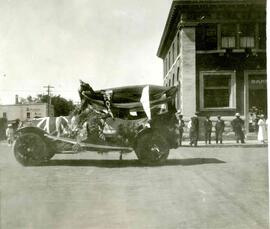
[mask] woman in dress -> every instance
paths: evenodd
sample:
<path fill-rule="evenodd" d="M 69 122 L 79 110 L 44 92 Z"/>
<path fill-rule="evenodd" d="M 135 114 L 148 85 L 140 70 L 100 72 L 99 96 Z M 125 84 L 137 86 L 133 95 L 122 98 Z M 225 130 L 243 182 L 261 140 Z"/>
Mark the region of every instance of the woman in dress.
<path fill-rule="evenodd" d="M 267 135 L 266 126 L 267 125 L 265 120 L 264 115 L 261 115 L 258 121 L 258 141 L 262 143 L 266 143 L 267 139 Z"/>

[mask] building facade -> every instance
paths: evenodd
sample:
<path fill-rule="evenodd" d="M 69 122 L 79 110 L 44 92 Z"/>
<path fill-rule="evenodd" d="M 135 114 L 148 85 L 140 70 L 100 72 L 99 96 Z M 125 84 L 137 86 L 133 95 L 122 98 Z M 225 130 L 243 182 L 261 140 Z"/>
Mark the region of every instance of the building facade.
<path fill-rule="evenodd" d="M 163 59 L 163 65 L 164 85 L 169 86 L 178 86 L 178 92 L 176 100 L 178 109 L 183 113 L 184 117 L 191 117 L 195 112 L 199 112 L 199 116 L 205 116 L 206 114 L 212 116 L 220 115 L 228 120 L 232 119 L 236 112 L 240 113 L 246 124 L 246 129 L 249 133 L 253 131 L 252 127 L 250 123 L 255 114 L 267 114 L 267 87 L 266 64 L 266 0 L 174 0 L 172 4 L 159 46 L 157 56 Z"/>
<path fill-rule="evenodd" d="M 34 104 L 28 103 L 30 104 L 18 104 L 4 105 L 0 105 L 0 118 L 5 118 L 10 122 L 14 121 L 18 119 L 21 121 L 28 121 L 34 118 L 44 117 L 48 116 L 49 111 L 50 112 L 50 116 L 54 116 L 54 109 L 52 104 L 50 108 L 48 112 L 48 109 L 48 104 L 46 103 L 32 103 Z"/>

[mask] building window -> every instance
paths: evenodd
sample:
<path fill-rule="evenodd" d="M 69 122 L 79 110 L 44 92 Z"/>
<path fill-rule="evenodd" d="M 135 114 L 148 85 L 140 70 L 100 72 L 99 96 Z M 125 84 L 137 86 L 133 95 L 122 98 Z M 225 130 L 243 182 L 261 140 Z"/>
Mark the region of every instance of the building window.
<path fill-rule="evenodd" d="M 201 109 L 222 108 L 235 108 L 236 101 L 235 94 L 236 96 L 235 77 L 235 73 L 230 71 L 227 72 L 223 71 L 218 71 L 216 72 L 201 72 L 200 75 L 200 105 Z"/>
<path fill-rule="evenodd" d="M 167 63 L 166 62 L 166 57 L 164 60 L 163 70 L 164 68 L 164 78 L 166 75 L 167 71 L 166 67 Z"/>
<path fill-rule="evenodd" d="M 255 46 L 255 25 L 250 23 L 248 24 L 240 24 L 239 30 L 240 38 L 240 48 L 254 48 Z"/>
<path fill-rule="evenodd" d="M 168 71 L 169 70 L 168 63 L 168 57 L 166 57 L 166 75 Z"/>
<path fill-rule="evenodd" d="M 170 69 L 171 65 L 171 52 L 169 50 L 168 63 L 169 61 L 168 65 L 170 67 L 167 69 Z"/>
<path fill-rule="evenodd" d="M 172 49 L 172 65 L 174 63 L 175 57 L 175 45 L 173 42 Z"/>
<path fill-rule="evenodd" d="M 177 84 L 179 81 L 179 66 L 177 69 Z"/>
<path fill-rule="evenodd" d="M 28 112 L 26 113 L 27 119 L 30 119 L 30 112 Z"/>
<path fill-rule="evenodd" d="M 177 47 L 177 57 L 179 55 L 180 51 L 180 44 L 179 35 L 179 31 L 177 34 L 177 43 L 176 41 Z"/>
<path fill-rule="evenodd" d="M 3 112 L 3 118 L 7 118 L 7 113 L 5 112 Z"/>
<path fill-rule="evenodd" d="M 164 74 L 165 72 L 164 76 L 166 76 L 167 70 L 167 59 L 165 57 L 164 62 Z"/>
<path fill-rule="evenodd" d="M 260 23 L 259 26 L 259 35 L 258 37 L 259 49 L 266 49 L 266 24 L 264 23 Z"/>
<path fill-rule="evenodd" d="M 224 48 L 235 48 L 236 46 L 236 24 L 222 24 L 221 27 L 221 47 Z"/>
<path fill-rule="evenodd" d="M 202 25 L 197 27 L 196 30 L 196 49 L 199 50 L 216 50 L 217 48 L 217 25 L 215 24 L 211 24 L 207 25 Z"/>
<path fill-rule="evenodd" d="M 169 55 L 168 53 L 167 58 L 167 72 L 166 70 L 167 74 L 170 69 L 170 63 L 169 59 L 170 61 Z"/>

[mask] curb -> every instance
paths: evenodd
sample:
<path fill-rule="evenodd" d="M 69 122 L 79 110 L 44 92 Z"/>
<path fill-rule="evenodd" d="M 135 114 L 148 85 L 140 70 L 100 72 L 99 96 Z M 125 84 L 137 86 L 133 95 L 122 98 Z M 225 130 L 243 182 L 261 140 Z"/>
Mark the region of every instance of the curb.
<path fill-rule="evenodd" d="M 269 146 L 266 144 L 263 145 L 262 143 L 261 145 L 257 144 L 245 144 L 239 145 L 241 144 L 237 145 L 236 144 L 234 145 L 229 145 L 223 144 L 221 145 L 215 145 L 211 146 L 210 144 L 210 146 L 206 145 L 207 146 L 202 145 L 198 145 L 197 147 L 202 148 L 234 148 L 232 147 L 241 148 L 266 148 Z M 191 146 L 187 146 L 185 147 L 189 147 Z"/>
<path fill-rule="evenodd" d="M 244 148 L 260 148 L 262 147 L 267 148 L 268 146 L 268 144 L 250 143 L 238 143 L 240 144 L 234 143 L 229 143 L 217 144 L 213 143 L 215 144 L 198 144 L 196 148 L 227 148 L 231 147 Z M 190 146 L 189 143 L 188 143 L 181 146 L 179 147 L 192 147 L 194 148 L 196 146 Z"/>

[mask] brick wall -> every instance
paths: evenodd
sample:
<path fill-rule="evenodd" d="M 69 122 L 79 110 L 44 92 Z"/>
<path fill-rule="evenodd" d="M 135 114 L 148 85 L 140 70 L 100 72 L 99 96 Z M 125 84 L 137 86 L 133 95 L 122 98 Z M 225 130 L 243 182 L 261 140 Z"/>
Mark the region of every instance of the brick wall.
<path fill-rule="evenodd" d="M 182 80 L 181 90 L 182 98 L 182 111 L 185 115 L 190 116 L 194 115 L 196 108 L 196 65 L 195 61 L 196 61 L 195 38 L 195 27 L 187 27 L 181 29 L 180 37 L 181 41 L 180 62 L 180 76 Z"/>

